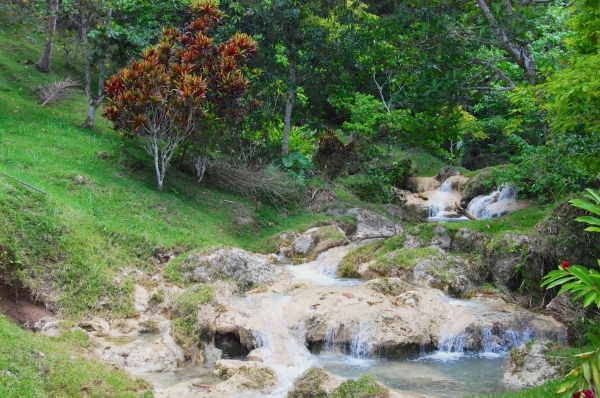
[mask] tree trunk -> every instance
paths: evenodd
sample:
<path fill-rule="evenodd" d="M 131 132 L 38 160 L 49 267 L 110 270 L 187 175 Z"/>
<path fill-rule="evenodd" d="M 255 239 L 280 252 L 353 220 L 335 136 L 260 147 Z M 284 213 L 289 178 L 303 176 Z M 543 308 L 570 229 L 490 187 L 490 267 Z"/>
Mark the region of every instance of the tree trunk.
<path fill-rule="evenodd" d="M 518 64 L 520 68 L 524 71 L 530 84 L 534 86 L 537 82 L 537 70 L 534 59 L 527 45 L 520 45 L 510 39 L 506 28 L 501 25 L 491 11 L 488 0 L 475 0 L 493 30 L 495 30 L 495 35 L 499 42 L 499 46 L 505 50 L 513 61 Z M 513 12 L 512 5 L 509 0 L 505 0 L 502 4 L 505 13 L 510 16 Z"/>
<path fill-rule="evenodd" d="M 157 188 L 158 192 L 162 192 L 163 188 L 164 174 L 165 176 L 164 170 L 161 170 L 161 166 L 159 164 L 160 152 L 158 144 L 154 141 L 152 144 L 152 149 L 154 160 L 155 170 L 157 178 Z"/>
<path fill-rule="evenodd" d="M 295 60 L 293 57 L 289 57 L 289 85 L 286 100 L 286 104 L 284 120 L 284 126 L 282 144 L 282 156 L 286 156 L 289 151 L 289 139 L 291 128 L 291 121 L 296 89 L 296 69 Z"/>
<path fill-rule="evenodd" d="M 207 167 L 207 163 L 208 155 L 207 157 L 208 147 L 208 143 L 209 145 L 208 139 L 204 138 L 200 138 L 200 140 L 195 147 L 195 154 L 196 154 L 195 158 L 196 178 L 197 182 L 201 183 L 203 179 Z"/>
<path fill-rule="evenodd" d="M 50 65 L 55 34 L 56 30 L 57 18 L 59 4 L 58 0 L 47 0 L 49 13 L 48 16 L 47 35 L 43 51 L 40 58 L 36 64 L 37 69 L 42 72 L 46 73 L 50 73 Z"/>
<path fill-rule="evenodd" d="M 82 127 L 95 129 L 95 114 L 97 109 L 102 103 L 105 98 L 104 84 L 106 65 L 105 59 L 103 56 L 99 64 L 97 93 L 95 96 L 92 90 L 92 73 L 91 56 L 87 38 L 87 22 L 84 18 L 81 23 L 81 39 L 83 46 L 84 59 L 85 77 L 85 90 L 88 101 L 88 111 L 86 120 Z M 112 9 L 108 7 L 105 24 L 106 28 L 109 29 L 112 15 Z"/>

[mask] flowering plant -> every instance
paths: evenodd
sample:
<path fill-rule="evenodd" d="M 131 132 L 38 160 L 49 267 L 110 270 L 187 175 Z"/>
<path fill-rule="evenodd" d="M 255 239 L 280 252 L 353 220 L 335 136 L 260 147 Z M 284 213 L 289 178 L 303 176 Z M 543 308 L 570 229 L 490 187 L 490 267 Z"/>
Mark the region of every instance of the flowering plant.
<path fill-rule="evenodd" d="M 548 289 L 562 285 L 559 294 L 569 291 L 574 294 L 574 300 L 584 297 L 582 306 L 586 307 L 593 303 L 600 308 L 600 272 L 577 265 L 572 265 L 564 259 L 557 269 L 547 274 L 541 285 Z M 561 397 L 584 398 L 594 398 L 594 391 L 600 391 L 600 338 L 588 332 L 587 337 L 596 348 L 596 350 L 574 355 L 573 357 L 580 365 L 571 371 L 559 386 L 557 392 Z M 574 199 L 570 201 L 571 205 L 585 210 L 600 217 L 600 195 L 589 188 L 584 196 L 593 202 L 581 199 Z M 584 230 L 592 232 L 600 232 L 600 219 L 593 216 L 581 216 L 574 220 L 590 225 Z M 590 388 L 584 390 L 585 386 Z M 598 261 L 600 267 L 600 260 Z"/>

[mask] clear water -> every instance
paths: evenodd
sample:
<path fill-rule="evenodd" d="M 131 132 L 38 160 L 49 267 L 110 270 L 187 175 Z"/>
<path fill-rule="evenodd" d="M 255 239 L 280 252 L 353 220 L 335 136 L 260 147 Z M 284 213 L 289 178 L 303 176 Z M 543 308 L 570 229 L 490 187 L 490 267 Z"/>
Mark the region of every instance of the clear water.
<path fill-rule="evenodd" d="M 441 397 L 461 397 L 468 395 L 486 393 L 495 393 L 508 391 L 508 387 L 503 383 L 502 378 L 507 361 L 505 357 L 490 358 L 485 356 L 475 355 L 466 355 L 462 353 L 450 352 L 436 352 L 429 355 L 422 355 L 414 358 L 398 359 L 361 359 L 333 352 L 323 352 L 317 356 L 320 364 L 326 370 L 336 375 L 347 378 L 356 378 L 366 373 L 372 374 L 378 381 L 390 388 L 400 390 L 417 392 L 423 394 Z"/>

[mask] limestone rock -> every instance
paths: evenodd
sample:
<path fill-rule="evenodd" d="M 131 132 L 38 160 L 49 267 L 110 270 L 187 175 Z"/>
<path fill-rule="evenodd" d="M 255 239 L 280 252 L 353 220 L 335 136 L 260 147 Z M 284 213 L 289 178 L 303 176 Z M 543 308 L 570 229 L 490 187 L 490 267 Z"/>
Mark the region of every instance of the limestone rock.
<path fill-rule="evenodd" d="M 278 380 L 276 375 L 272 368 L 260 362 L 247 362 L 236 360 L 219 360 L 215 365 L 214 374 L 218 377 L 225 379 L 231 384 L 235 385 L 240 390 L 256 390 L 265 393 L 270 392 L 276 385 Z"/>
<path fill-rule="evenodd" d="M 447 179 L 452 176 L 458 175 L 460 174 L 458 170 L 453 168 L 450 166 L 445 166 L 440 169 L 440 171 L 436 174 L 435 179 L 441 183 L 442 183 Z"/>
<path fill-rule="evenodd" d="M 109 344 L 96 338 L 100 345 L 96 350 L 96 354 L 103 360 L 112 364 L 124 367 L 135 374 L 139 374 L 151 372 L 163 372 L 173 370 L 177 368 L 177 364 L 184 361 L 184 356 L 182 350 L 173 340 L 168 334 L 148 344 L 138 339 L 132 343 L 120 346 Z"/>
<path fill-rule="evenodd" d="M 432 240 L 431 244 L 439 247 L 445 250 L 450 250 L 452 247 L 452 239 L 445 228 L 442 225 L 434 227 L 434 231 L 435 235 Z"/>
<path fill-rule="evenodd" d="M 372 290 L 387 296 L 397 296 L 402 294 L 414 288 L 409 284 L 400 278 L 392 277 L 393 278 L 372 279 L 366 283 L 366 287 Z"/>
<path fill-rule="evenodd" d="M 439 289 L 447 293 L 458 296 L 469 291 L 473 286 L 465 274 L 465 260 L 451 256 L 436 258 L 432 257 L 427 260 L 421 260 L 413 267 L 413 282 L 426 286 Z"/>
<path fill-rule="evenodd" d="M 318 241 L 316 234 L 319 228 L 311 228 L 296 238 L 292 244 L 293 253 L 304 257 L 308 255 L 316 245 Z"/>
<path fill-rule="evenodd" d="M 511 358 L 503 377 L 505 382 L 511 385 L 523 387 L 531 387 L 543 384 L 549 380 L 560 376 L 560 370 L 558 366 L 554 366 L 549 363 L 545 354 L 547 347 L 546 342 L 537 341 L 530 346 L 525 344 L 519 346 L 515 352 L 511 352 Z"/>
<path fill-rule="evenodd" d="M 77 325 L 81 328 L 88 331 L 92 331 L 101 332 L 110 330 L 110 326 L 108 322 L 104 319 L 99 317 L 93 317 L 93 318 L 82 321 Z"/>
<path fill-rule="evenodd" d="M 273 280 L 277 275 L 277 271 L 274 265 L 269 262 L 266 258 L 256 255 L 251 254 L 243 250 L 235 248 L 223 248 L 211 254 L 204 254 L 200 252 L 196 252 L 189 255 L 184 261 L 184 266 L 192 268 L 192 272 L 188 275 L 191 280 L 195 282 L 209 283 L 224 278 L 230 278 L 243 288 L 248 288 L 261 283 L 267 283 Z"/>
<path fill-rule="evenodd" d="M 401 234 L 403 230 L 400 226 L 387 218 L 365 209 L 354 208 L 347 211 L 349 215 L 356 217 L 357 223 L 357 230 L 354 236 L 355 239 L 359 240 L 371 238 L 383 238 Z"/>
<path fill-rule="evenodd" d="M 60 333 L 60 321 L 53 317 L 46 316 L 41 318 L 34 324 L 33 329 L 36 332 L 44 334 L 48 336 L 58 336 Z"/>

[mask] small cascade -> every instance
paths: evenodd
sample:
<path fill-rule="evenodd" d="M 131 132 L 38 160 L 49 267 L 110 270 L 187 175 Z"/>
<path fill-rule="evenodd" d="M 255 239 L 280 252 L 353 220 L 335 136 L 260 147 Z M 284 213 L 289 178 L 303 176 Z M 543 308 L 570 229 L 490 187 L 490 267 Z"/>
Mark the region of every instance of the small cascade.
<path fill-rule="evenodd" d="M 487 195 L 479 196 L 472 199 L 467 208 L 467 211 L 475 217 L 479 219 L 487 219 L 503 215 L 513 211 L 518 210 L 518 203 L 516 199 L 517 194 L 514 188 L 505 185 Z"/>
<path fill-rule="evenodd" d="M 324 286 L 330 286 L 339 285 L 348 286 L 360 284 L 365 282 L 357 278 L 340 278 L 336 277 L 338 267 L 345 255 L 354 249 L 368 243 L 366 240 L 359 243 L 353 243 L 343 246 L 336 247 L 319 254 L 316 260 L 296 266 L 288 266 L 289 271 L 293 274 L 295 280 L 312 282 Z"/>
<path fill-rule="evenodd" d="M 458 334 L 442 333 L 438 342 L 438 350 L 432 354 L 424 356 L 425 359 L 430 359 L 444 362 L 457 360 L 464 356 L 464 351 L 467 335 L 464 333 Z"/>
<path fill-rule="evenodd" d="M 360 322 L 358 329 L 352 333 L 352 340 L 350 346 L 350 355 L 355 358 L 366 359 L 370 358 L 372 352 L 373 344 L 369 337 L 370 335 L 370 328 L 368 324 L 364 322 Z"/>
<path fill-rule="evenodd" d="M 278 388 L 266 396 L 274 398 L 284 397 L 287 391 L 291 387 L 293 380 L 306 370 L 315 364 L 315 360 L 301 340 L 293 334 L 287 324 L 283 321 L 283 307 L 291 297 L 282 296 L 275 300 L 266 300 L 260 303 L 263 309 L 261 312 L 266 328 L 260 331 L 251 331 L 257 347 L 261 349 L 264 361 L 270 365 L 277 375 L 279 382 Z"/>
<path fill-rule="evenodd" d="M 345 326 L 341 326 L 340 328 L 328 329 L 325 334 L 324 343 L 324 351 L 333 352 L 337 352 L 350 355 L 352 358 L 359 359 L 370 359 L 373 355 L 374 344 L 372 341 L 370 336 L 371 328 L 369 324 L 365 322 L 360 322 L 357 329 L 352 330 L 350 337 L 350 343 L 349 345 L 344 342 L 347 341 L 344 337 L 348 335 L 348 332 Z"/>
<path fill-rule="evenodd" d="M 429 202 L 429 221 L 438 221 L 442 222 L 456 220 L 462 220 L 467 218 L 461 217 L 457 212 L 453 210 L 454 205 L 460 201 L 460 194 L 454 188 L 458 181 L 459 176 L 458 175 L 447 178 L 440 187 L 430 199 Z"/>
<path fill-rule="evenodd" d="M 466 340 L 466 334 L 453 334 L 443 333 L 438 343 L 438 350 L 449 353 L 455 352 L 457 353 L 461 353 L 464 351 L 464 347 Z"/>
<path fill-rule="evenodd" d="M 482 356 L 490 357 L 501 356 L 505 356 L 511 349 L 529 341 L 534 338 L 533 334 L 528 328 L 523 331 L 516 331 L 512 330 L 506 331 L 502 331 L 497 328 L 493 327 L 491 328 L 482 329 L 483 347 L 483 352 Z"/>
<path fill-rule="evenodd" d="M 430 200 L 429 211 L 429 217 L 443 217 L 447 214 L 449 209 L 452 204 L 449 200 L 453 197 L 452 193 L 455 192 L 452 187 L 452 182 L 448 178 L 441 186 Z"/>
<path fill-rule="evenodd" d="M 506 331 L 501 330 L 497 327 L 486 328 L 481 331 L 483 350 L 478 352 L 469 351 L 465 347 L 467 340 L 467 333 L 455 334 L 443 333 L 439 338 L 437 351 L 432 354 L 424 356 L 425 359 L 432 359 L 438 361 L 454 361 L 467 356 L 471 357 L 475 356 L 485 358 L 496 358 L 505 357 L 512 348 L 527 342 L 534 338 L 534 334 L 528 329 L 521 331 L 510 330 Z"/>

